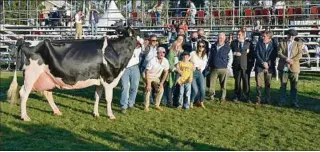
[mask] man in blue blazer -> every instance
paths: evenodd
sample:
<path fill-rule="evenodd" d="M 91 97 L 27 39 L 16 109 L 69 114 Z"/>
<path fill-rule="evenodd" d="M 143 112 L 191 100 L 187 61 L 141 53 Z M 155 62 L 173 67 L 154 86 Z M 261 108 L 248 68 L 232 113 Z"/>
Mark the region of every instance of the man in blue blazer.
<path fill-rule="evenodd" d="M 272 76 L 276 71 L 275 66 L 275 62 L 277 55 L 277 44 L 276 42 L 272 40 L 272 33 L 269 31 L 265 31 L 262 35 L 262 40 L 259 41 L 256 46 L 255 55 L 256 59 L 255 66 L 255 72 L 257 91 L 257 104 L 261 104 L 261 89 L 264 82 L 265 86 L 265 101 L 263 102 L 270 104 L 270 97 L 271 99 L 270 92 L 271 80 Z"/>

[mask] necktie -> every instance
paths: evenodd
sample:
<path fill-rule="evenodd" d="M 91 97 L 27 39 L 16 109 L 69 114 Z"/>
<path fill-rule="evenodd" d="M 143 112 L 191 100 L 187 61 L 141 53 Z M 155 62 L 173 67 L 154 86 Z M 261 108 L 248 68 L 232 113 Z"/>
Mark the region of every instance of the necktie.
<path fill-rule="evenodd" d="M 195 43 L 192 43 L 192 50 L 196 50 Z"/>
<path fill-rule="evenodd" d="M 240 52 L 244 51 L 243 50 L 243 44 L 244 43 L 240 42 L 239 45 Z"/>

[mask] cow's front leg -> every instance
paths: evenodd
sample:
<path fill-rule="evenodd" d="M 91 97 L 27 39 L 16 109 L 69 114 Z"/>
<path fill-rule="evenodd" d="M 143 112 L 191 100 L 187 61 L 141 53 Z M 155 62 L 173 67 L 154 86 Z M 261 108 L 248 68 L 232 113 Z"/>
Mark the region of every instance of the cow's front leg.
<path fill-rule="evenodd" d="M 53 98 L 52 93 L 51 91 L 43 91 L 43 93 L 47 100 L 49 104 L 53 111 L 53 114 L 59 116 L 63 115 L 62 114 L 59 109 L 56 105 Z"/>
<path fill-rule="evenodd" d="M 102 86 L 96 86 L 95 95 L 95 100 L 94 109 L 93 113 L 94 117 L 98 117 L 100 116 L 98 110 L 99 106 L 99 102 L 102 94 L 103 88 Z"/>
<path fill-rule="evenodd" d="M 107 87 L 105 87 L 105 94 L 107 105 L 107 116 L 111 119 L 116 119 L 112 111 L 111 105 L 113 96 L 113 87 L 107 85 Z"/>

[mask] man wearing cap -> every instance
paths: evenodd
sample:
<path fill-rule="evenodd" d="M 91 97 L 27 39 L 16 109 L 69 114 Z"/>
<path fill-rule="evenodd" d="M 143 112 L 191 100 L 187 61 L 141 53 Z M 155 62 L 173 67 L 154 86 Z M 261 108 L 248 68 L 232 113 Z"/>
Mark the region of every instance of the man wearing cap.
<path fill-rule="evenodd" d="M 156 56 L 150 60 L 146 67 L 145 74 L 146 85 L 145 100 L 144 102 L 145 106 L 145 111 L 147 112 L 149 111 L 149 107 L 150 97 L 152 89 L 153 89 L 156 94 L 155 99 L 155 105 L 157 110 L 162 111 L 164 110 L 160 107 L 160 104 L 162 97 L 164 89 L 163 90 L 163 85 L 167 77 L 169 68 L 169 63 L 167 59 L 165 57 L 165 52 L 166 54 L 165 48 L 161 47 L 160 46 L 157 50 L 157 56 Z"/>
<path fill-rule="evenodd" d="M 279 105 L 280 106 L 282 106 L 286 104 L 286 86 L 289 79 L 291 88 L 290 94 L 292 101 L 291 105 L 295 107 L 299 107 L 298 102 L 297 91 L 297 87 L 298 79 L 300 71 L 300 65 L 299 61 L 302 57 L 302 55 L 303 43 L 294 41 L 295 38 L 298 34 L 296 30 L 292 29 L 291 29 L 287 31 L 287 41 L 281 42 L 279 46 L 278 55 L 280 59 L 279 62 L 278 67 L 281 85 L 280 90 L 281 95 L 281 99 Z"/>

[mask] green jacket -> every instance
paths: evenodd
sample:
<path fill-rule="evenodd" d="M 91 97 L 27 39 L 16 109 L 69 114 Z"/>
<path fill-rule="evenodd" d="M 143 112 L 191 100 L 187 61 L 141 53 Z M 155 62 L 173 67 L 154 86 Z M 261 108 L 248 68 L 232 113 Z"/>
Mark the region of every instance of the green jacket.
<path fill-rule="evenodd" d="M 175 83 L 176 77 L 176 72 L 174 72 L 175 68 L 176 68 L 175 65 L 175 59 L 176 55 L 174 51 L 169 51 L 169 52 L 166 57 L 169 63 L 169 71 L 168 76 L 166 81 L 170 84 L 169 85 L 170 88 L 174 86 L 176 82 Z M 178 57 L 180 56 L 179 54 Z"/>

